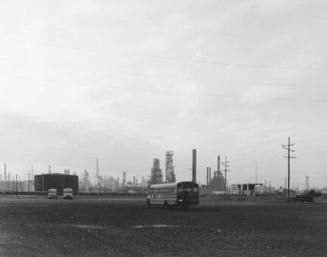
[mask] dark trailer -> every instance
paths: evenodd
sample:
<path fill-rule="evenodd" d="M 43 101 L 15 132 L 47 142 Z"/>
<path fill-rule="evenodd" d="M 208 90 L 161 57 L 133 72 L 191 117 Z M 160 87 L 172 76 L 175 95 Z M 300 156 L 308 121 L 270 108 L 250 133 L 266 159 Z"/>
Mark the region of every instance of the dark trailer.
<path fill-rule="evenodd" d="M 78 193 L 78 177 L 77 175 L 73 175 L 58 173 L 50 173 L 52 174 L 47 174 L 35 175 L 34 177 L 34 181 L 35 191 L 48 191 L 48 189 L 52 189 L 53 188 L 57 189 L 59 194 L 63 194 L 63 190 L 66 188 L 70 188 L 73 189 L 73 193 L 76 194 Z"/>

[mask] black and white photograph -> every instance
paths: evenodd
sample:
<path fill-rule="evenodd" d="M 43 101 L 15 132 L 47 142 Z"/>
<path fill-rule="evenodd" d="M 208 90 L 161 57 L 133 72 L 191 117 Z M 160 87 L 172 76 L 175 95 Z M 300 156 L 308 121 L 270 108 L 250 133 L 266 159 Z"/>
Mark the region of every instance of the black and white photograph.
<path fill-rule="evenodd" d="M 278 257 L 327 257 L 327 169 L 324 162 L 327 158 L 327 0 L 98 0 L 0 0 L 0 257 Z"/>

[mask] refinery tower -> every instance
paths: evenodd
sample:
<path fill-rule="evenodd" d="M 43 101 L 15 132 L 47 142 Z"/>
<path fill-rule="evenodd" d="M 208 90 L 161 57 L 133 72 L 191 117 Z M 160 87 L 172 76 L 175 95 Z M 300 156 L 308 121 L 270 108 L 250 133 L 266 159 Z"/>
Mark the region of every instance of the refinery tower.
<path fill-rule="evenodd" d="M 153 166 L 151 170 L 151 178 L 149 182 L 151 184 L 155 184 L 162 183 L 162 171 L 160 167 L 160 160 L 156 158 L 154 159 L 153 160 Z"/>
<path fill-rule="evenodd" d="M 174 171 L 173 154 L 173 152 L 171 151 L 167 151 L 166 154 L 166 182 L 168 183 L 172 183 L 176 182 L 176 179 Z"/>

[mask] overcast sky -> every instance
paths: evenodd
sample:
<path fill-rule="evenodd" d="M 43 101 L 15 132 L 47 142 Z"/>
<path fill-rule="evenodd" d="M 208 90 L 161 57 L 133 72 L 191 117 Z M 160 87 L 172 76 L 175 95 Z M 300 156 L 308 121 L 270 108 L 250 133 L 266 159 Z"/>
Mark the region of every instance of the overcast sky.
<path fill-rule="evenodd" d="M 192 148 L 198 149 L 198 179 L 204 184 L 207 165 L 215 169 L 217 155 L 230 160 L 229 183 L 254 182 L 256 160 L 258 164 L 258 181 L 283 185 L 287 170 L 286 151 L 281 147 L 290 135 L 296 153 L 291 168 L 293 185 L 303 187 L 306 175 L 310 176 L 310 185 L 324 187 L 327 183 L 327 170 L 325 162 L 327 157 L 327 85 L 327 1 L 279 1 L 275 0 L 223 1 L 166 1 L 141 0 L 111 1 L 44 1 L 2 1 L 0 6 L 0 164 L 6 162 L 10 173 L 25 177 L 32 165 L 37 172 L 45 172 L 51 164 L 53 172 L 62 172 L 66 167 L 79 175 L 85 168 L 94 174 L 97 156 L 100 160 L 100 174 L 118 177 L 126 170 L 128 176 L 149 176 L 153 158 L 160 158 L 164 169 L 165 150 L 174 151 L 175 171 L 178 180 L 191 180 Z"/>

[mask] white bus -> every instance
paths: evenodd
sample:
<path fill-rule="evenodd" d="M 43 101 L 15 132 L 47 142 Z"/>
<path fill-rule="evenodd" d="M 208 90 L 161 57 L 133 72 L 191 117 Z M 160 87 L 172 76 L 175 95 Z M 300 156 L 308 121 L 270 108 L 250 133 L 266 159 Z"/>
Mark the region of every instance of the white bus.
<path fill-rule="evenodd" d="M 153 205 L 161 205 L 166 207 L 173 206 L 179 206 L 187 209 L 191 205 L 195 205 L 199 204 L 199 187 L 196 183 L 192 182 L 184 181 L 186 182 L 172 183 L 156 184 L 148 186 L 147 195 L 147 204 L 149 208 Z"/>

